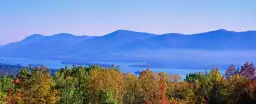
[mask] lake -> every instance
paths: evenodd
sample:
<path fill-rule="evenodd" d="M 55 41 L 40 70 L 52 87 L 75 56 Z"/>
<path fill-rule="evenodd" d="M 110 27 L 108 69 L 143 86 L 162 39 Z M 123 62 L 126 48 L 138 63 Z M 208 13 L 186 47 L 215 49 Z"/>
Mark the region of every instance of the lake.
<path fill-rule="evenodd" d="M 0 63 L 12 64 L 14 65 L 19 64 L 23 66 L 27 66 L 31 64 L 34 65 L 43 65 L 49 68 L 57 69 L 62 68 L 63 68 L 67 65 L 70 67 L 72 67 L 72 65 L 70 64 L 62 64 L 61 61 L 62 60 L 55 60 L 37 59 L 20 58 L 12 57 L 0 57 Z M 90 62 L 93 63 L 110 64 L 119 65 L 120 69 L 121 72 L 126 73 L 133 73 L 133 75 L 136 71 L 140 71 L 146 69 L 146 67 L 129 67 L 129 66 L 137 64 L 145 64 L 141 62 Z M 157 67 L 151 68 L 149 66 L 149 69 L 155 72 L 165 72 L 169 74 L 179 74 L 183 77 L 181 78 L 185 78 L 186 74 L 192 73 L 195 72 L 203 72 L 211 70 L 209 69 L 181 69 L 163 68 L 155 68 Z M 225 70 L 221 70 L 219 71 L 223 74 Z"/>

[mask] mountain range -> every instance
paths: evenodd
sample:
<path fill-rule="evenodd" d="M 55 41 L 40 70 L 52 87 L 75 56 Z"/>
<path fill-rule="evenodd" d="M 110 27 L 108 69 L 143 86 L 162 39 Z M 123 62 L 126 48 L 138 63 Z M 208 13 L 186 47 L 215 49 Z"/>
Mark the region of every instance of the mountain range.
<path fill-rule="evenodd" d="M 238 32 L 230 31 L 223 29 L 216 30 L 207 32 L 192 34 L 169 33 L 165 34 L 155 34 L 142 32 L 138 32 L 127 30 L 118 30 L 108 34 L 101 36 L 78 36 L 66 33 L 57 34 L 50 36 L 45 36 L 40 34 L 36 34 L 29 36 L 24 39 L 20 41 L 7 44 L 0 47 L 0 57 L 14 57 L 37 58 L 53 59 L 68 60 L 131 60 L 147 60 L 151 59 L 145 56 L 145 54 L 152 53 L 147 56 L 153 57 L 155 52 L 163 55 L 163 57 L 167 54 L 165 50 L 231 50 L 256 50 L 256 31 L 250 31 Z"/>

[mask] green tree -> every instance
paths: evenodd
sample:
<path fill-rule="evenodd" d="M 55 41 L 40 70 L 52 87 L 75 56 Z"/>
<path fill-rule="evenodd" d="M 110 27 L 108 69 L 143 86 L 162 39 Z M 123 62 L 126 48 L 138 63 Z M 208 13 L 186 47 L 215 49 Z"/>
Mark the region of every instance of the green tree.
<path fill-rule="evenodd" d="M 112 93 L 109 91 L 102 91 L 100 95 L 101 98 L 99 99 L 101 100 L 100 104 L 118 104 L 118 100 L 117 99 L 113 97 Z"/>
<path fill-rule="evenodd" d="M 3 75 L 0 79 L 0 103 L 6 103 L 6 98 L 8 95 L 8 93 L 9 89 L 13 89 L 14 87 L 14 85 L 12 83 L 12 77 L 11 76 Z"/>
<path fill-rule="evenodd" d="M 78 83 L 77 79 L 74 77 L 64 77 L 64 73 L 58 72 L 56 72 L 53 78 L 55 83 L 55 87 L 57 90 L 58 88 L 60 92 L 59 97 L 60 95 L 60 101 L 59 99 L 58 103 L 63 104 L 72 104 L 70 103 L 78 104 L 79 100 L 76 99 L 77 96 L 76 91 L 76 86 Z"/>

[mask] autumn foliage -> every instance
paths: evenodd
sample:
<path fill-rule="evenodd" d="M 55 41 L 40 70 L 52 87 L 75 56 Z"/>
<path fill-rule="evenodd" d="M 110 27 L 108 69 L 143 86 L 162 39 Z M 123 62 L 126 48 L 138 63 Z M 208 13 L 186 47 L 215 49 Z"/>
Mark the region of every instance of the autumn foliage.
<path fill-rule="evenodd" d="M 0 104 L 256 104 L 256 84 L 255 69 L 253 63 L 246 63 L 238 69 L 234 65 L 230 65 L 227 69 L 224 75 L 221 74 L 218 67 L 212 69 L 208 72 L 189 73 L 184 80 L 178 75 L 163 73 L 164 72 L 157 73 L 147 69 L 140 72 L 139 76 L 129 73 L 121 73 L 118 67 L 113 66 L 108 68 L 104 68 L 99 66 L 88 66 L 90 67 L 77 66 L 61 68 L 52 75 L 51 75 L 49 70 L 45 67 L 36 67 L 22 68 L 16 76 L 4 75 L 0 77 Z"/>

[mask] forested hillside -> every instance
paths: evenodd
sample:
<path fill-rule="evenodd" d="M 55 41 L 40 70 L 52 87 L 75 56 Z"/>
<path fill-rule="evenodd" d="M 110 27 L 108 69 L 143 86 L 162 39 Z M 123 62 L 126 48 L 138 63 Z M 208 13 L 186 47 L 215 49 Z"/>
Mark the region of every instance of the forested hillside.
<path fill-rule="evenodd" d="M 84 67 L 75 65 L 71 68 L 66 67 L 60 69 L 53 74 L 55 75 L 50 75 L 50 70 L 45 67 L 36 67 L 22 68 L 16 76 L 3 75 L 0 79 L 0 103 L 3 104 L 256 104 L 256 81 L 254 64 L 246 62 L 244 65 L 237 69 L 234 65 L 230 65 L 225 74 L 221 75 L 218 68 L 214 68 L 209 72 L 204 72 L 192 73 L 186 76 L 186 77 L 183 81 L 180 76 L 171 74 L 169 75 L 163 72 L 157 73 L 153 72 L 148 69 L 140 72 L 138 76 L 128 73 L 121 73 L 117 67 L 113 66 L 107 68 L 103 68 L 99 66 L 94 66 Z"/>
<path fill-rule="evenodd" d="M 5 75 L 3 74 L 10 75 L 15 75 L 16 74 L 21 70 L 22 66 L 20 65 L 12 65 L 0 63 L 0 76 Z"/>

